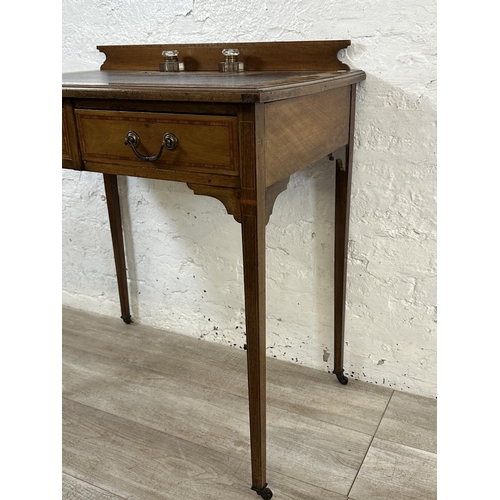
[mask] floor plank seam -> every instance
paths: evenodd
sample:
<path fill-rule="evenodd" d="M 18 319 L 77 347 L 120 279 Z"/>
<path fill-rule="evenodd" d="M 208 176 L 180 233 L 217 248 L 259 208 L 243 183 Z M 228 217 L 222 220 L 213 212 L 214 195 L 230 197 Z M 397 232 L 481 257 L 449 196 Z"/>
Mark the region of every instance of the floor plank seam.
<path fill-rule="evenodd" d="M 316 484 L 310 482 L 297 477 L 291 476 L 281 471 L 274 470 L 272 467 L 268 466 L 268 470 L 280 475 L 280 476 L 288 478 L 292 480 L 299 481 L 302 483 L 309 485 L 314 488 L 323 490 L 327 493 L 333 493 L 339 495 L 344 495 L 344 493 L 337 491 L 325 488 Z"/>
<path fill-rule="evenodd" d="M 432 455 L 437 456 L 437 453 L 426 450 L 422 448 L 416 447 L 418 446 L 413 446 L 406 444 L 403 443 L 399 441 L 395 441 L 390 439 L 377 437 L 378 440 L 398 445 L 403 446 L 410 449 L 418 451 L 422 451 L 422 452 L 431 454 Z"/>
<path fill-rule="evenodd" d="M 383 412 L 379 422 L 373 434 L 364 456 L 357 471 L 347 495 L 349 497 L 363 464 L 365 461 L 374 439 L 380 426 L 383 419 L 386 413 L 393 396 L 395 390 L 393 390 L 389 398 L 386 406 Z M 356 499 L 351 499 L 354 500 Z"/>
<path fill-rule="evenodd" d="M 94 488 L 98 489 L 104 492 L 124 500 L 127 500 L 127 498 L 120 495 L 112 491 L 106 489 L 101 486 L 91 483 L 89 481 L 76 476 L 73 474 L 67 472 L 63 469 L 62 471 L 64 475 L 71 477 Z"/>

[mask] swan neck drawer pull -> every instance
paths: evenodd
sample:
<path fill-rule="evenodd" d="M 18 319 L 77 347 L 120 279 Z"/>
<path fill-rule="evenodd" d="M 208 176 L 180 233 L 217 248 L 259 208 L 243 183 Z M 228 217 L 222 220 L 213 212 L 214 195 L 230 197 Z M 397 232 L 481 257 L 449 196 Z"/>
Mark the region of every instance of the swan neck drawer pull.
<path fill-rule="evenodd" d="M 159 152 L 154 156 L 145 156 L 138 152 L 136 148 L 140 145 L 140 137 L 136 132 L 132 131 L 128 131 L 125 137 L 124 144 L 131 147 L 135 155 L 140 159 L 144 161 L 154 162 L 158 160 L 161 156 L 164 148 L 169 150 L 173 150 L 177 147 L 178 143 L 178 139 L 173 133 L 169 132 L 165 133 L 163 137 L 161 146 Z"/>

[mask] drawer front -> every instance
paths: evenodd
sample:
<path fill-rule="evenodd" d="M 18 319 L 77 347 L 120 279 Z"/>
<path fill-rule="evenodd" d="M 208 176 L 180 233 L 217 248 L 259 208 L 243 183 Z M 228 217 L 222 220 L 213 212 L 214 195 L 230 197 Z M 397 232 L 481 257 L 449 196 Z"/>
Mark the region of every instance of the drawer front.
<path fill-rule="evenodd" d="M 75 110 L 82 157 L 85 162 L 110 163 L 117 164 L 199 172 L 209 172 L 230 175 L 238 175 L 238 153 L 237 122 L 236 117 L 142 112 L 87 110 Z M 128 131 L 133 131 L 139 136 L 140 140 L 137 150 L 143 156 L 154 157 L 160 150 L 164 135 L 168 132 L 175 135 L 178 142 L 174 150 L 164 149 L 160 157 L 154 162 L 146 161 L 137 157 L 131 147 L 125 144 L 125 138 Z"/>

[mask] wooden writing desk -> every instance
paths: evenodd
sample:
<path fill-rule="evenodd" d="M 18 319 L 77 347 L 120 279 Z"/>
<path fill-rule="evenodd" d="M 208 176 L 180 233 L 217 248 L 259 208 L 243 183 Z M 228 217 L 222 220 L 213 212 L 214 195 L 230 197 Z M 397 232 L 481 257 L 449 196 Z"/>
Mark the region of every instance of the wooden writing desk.
<path fill-rule="evenodd" d="M 363 71 L 352 70 L 337 59 L 337 52 L 349 45 L 349 41 L 117 46 L 97 47 L 108 56 L 100 70 L 63 75 L 62 167 L 102 173 L 107 197 L 122 316 L 126 324 L 131 322 L 120 209 L 116 175 L 123 175 L 185 182 L 197 194 L 211 196 L 220 200 L 242 228 L 252 475 L 252 489 L 266 500 L 273 496 L 266 482 L 266 380 L 265 229 L 276 198 L 286 187 L 291 174 L 328 155 L 332 162 L 332 175 L 336 173 L 334 276 L 334 372 L 341 383 L 348 383 L 343 371 L 343 350 L 347 246 L 356 85 L 366 77 Z M 241 73 L 218 73 L 218 64 L 224 59 L 221 49 L 237 47 L 246 70 Z M 163 50 L 177 49 L 186 71 L 173 73 L 159 71 Z"/>

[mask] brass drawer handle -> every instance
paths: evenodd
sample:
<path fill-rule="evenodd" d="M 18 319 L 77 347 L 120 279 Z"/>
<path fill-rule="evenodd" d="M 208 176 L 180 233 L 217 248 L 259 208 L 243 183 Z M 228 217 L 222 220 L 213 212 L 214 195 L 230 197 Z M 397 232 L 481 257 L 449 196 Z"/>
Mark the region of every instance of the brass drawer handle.
<path fill-rule="evenodd" d="M 154 162 L 158 160 L 161 156 L 164 148 L 169 150 L 173 150 L 177 147 L 178 143 L 178 139 L 173 133 L 169 132 L 165 133 L 163 137 L 161 146 L 159 151 L 157 155 L 153 156 L 145 156 L 140 153 L 136 149 L 140 143 L 140 139 L 139 135 L 135 132 L 131 130 L 126 133 L 124 144 L 131 147 L 135 155 L 140 159 L 144 161 Z"/>

